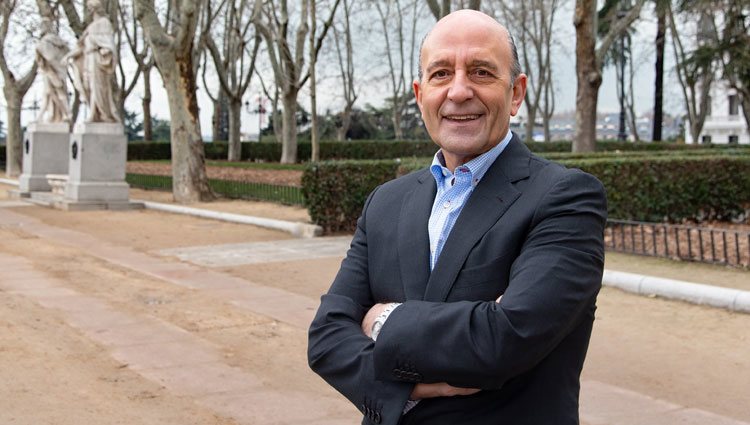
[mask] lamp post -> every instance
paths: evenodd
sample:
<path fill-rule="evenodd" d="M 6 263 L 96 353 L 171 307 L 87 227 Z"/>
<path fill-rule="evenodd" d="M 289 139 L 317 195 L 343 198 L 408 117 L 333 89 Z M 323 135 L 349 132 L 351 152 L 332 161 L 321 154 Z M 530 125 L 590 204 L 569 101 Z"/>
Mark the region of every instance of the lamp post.
<path fill-rule="evenodd" d="M 250 101 L 245 101 L 244 103 L 247 113 L 252 114 L 258 114 L 258 141 L 260 141 L 262 128 L 263 118 L 267 111 L 265 107 L 265 99 L 262 95 L 258 95 L 256 99 L 257 101 L 257 107 L 253 108 L 252 109 Z"/>

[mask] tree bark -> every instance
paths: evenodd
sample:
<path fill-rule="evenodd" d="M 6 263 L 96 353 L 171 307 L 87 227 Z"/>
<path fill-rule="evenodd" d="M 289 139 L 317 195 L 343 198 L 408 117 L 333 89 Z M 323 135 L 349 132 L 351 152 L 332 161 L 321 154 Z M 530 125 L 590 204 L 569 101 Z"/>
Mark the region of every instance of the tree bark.
<path fill-rule="evenodd" d="M 311 161 L 316 162 L 320 160 L 318 127 L 317 106 L 316 66 L 317 58 L 315 47 L 316 19 L 316 7 L 317 5 L 315 0 L 309 0 L 310 4 L 310 36 L 309 40 L 310 44 L 309 50 L 310 54 L 310 63 L 309 67 L 310 77 L 311 125 Z"/>
<path fill-rule="evenodd" d="M 202 3 L 189 1 L 182 3 L 180 9 L 173 18 L 179 24 L 174 26 L 175 33 L 171 35 L 166 32 L 159 22 L 155 12 L 153 0 L 136 0 L 135 4 L 138 17 L 153 53 L 166 90 L 170 110 L 173 193 L 175 201 L 183 203 L 211 200 L 215 197 L 209 186 L 205 168 L 205 158 L 204 147 L 200 129 L 199 112 L 196 93 L 196 78 L 194 69 L 193 44 L 198 17 Z"/>
<path fill-rule="evenodd" d="M 577 79 L 576 110 L 576 129 L 572 147 L 572 152 L 594 152 L 596 148 L 596 118 L 598 91 L 602 81 L 602 77 L 596 59 L 595 17 L 596 11 L 596 0 L 576 0 L 574 23 L 576 30 L 576 71 Z"/>
<path fill-rule="evenodd" d="M 233 97 L 229 99 L 229 118 L 228 122 L 229 126 L 228 148 L 228 161 L 241 161 L 241 138 L 240 129 L 241 121 L 242 103 L 241 98 Z"/>
<path fill-rule="evenodd" d="M 297 103 L 297 91 L 285 93 L 282 97 L 282 150 L 281 163 L 286 164 L 296 163 L 297 155 L 297 125 L 296 121 Z"/>
<path fill-rule="evenodd" d="M 657 2 L 657 33 L 655 41 L 656 49 L 655 75 L 654 96 L 653 126 L 652 129 L 652 141 L 662 141 L 663 106 L 663 95 L 664 63 L 665 40 L 666 30 L 666 19 L 664 7 L 660 7 L 658 0 Z"/>
<path fill-rule="evenodd" d="M 601 70 L 604 56 L 611 46 L 627 29 L 638 16 L 645 0 L 636 0 L 633 6 L 623 18 L 618 18 L 611 26 L 608 32 L 597 46 L 596 30 L 597 0 L 576 0 L 574 16 L 574 25 L 576 29 L 576 64 L 577 84 L 576 107 L 576 129 L 572 147 L 573 152 L 594 152 L 596 147 L 596 119 L 598 96 L 598 92 L 602 82 Z"/>
<path fill-rule="evenodd" d="M 7 118 L 6 153 L 6 176 L 13 178 L 18 177 L 22 171 L 22 159 L 23 155 L 22 150 L 21 111 L 21 105 L 22 99 L 17 92 L 11 85 L 6 83 L 4 87 L 4 91 L 6 104 Z"/>
<path fill-rule="evenodd" d="M 143 121 L 144 141 L 152 141 L 153 137 L 152 127 L 151 104 L 151 98 L 152 100 L 150 78 L 151 68 L 149 67 L 143 74 L 144 94 L 142 99 Z"/>

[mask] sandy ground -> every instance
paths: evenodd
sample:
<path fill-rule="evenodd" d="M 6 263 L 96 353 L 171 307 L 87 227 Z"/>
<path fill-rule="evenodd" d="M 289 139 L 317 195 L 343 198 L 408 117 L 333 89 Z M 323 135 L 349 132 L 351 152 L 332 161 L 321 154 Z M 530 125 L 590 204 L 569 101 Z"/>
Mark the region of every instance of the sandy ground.
<path fill-rule="evenodd" d="M 23 296 L 0 291 L 0 424 L 234 424 L 185 396 L 175 395 L 112 359 L 106 348 L 92 342 L 75 329 L 66 325 L 55 310 L 43 308 Z M 675 403 L 750 422 L 747 398 L 750 391 L 750 315 L 659 299 L 640 297 L 605 288 L 599 296 L 599 309 L 583 378 L 615 385 Z M 208 341 L 221 350 L 227 363 L 259 377 L 266 388 L 282 391 L 300 391 L 311 396 L 340 401 L 341 411 L 357 424 L 358 413 L 309 370 L 305 361 L 306 331 L 232 305 L 116 265 L 71 248 L 32 236 L 22 228 L 0 225 L 0 253 L 29 258 L 34 267 L 76 291 L 100 299 L 131 315 L 154 317 Z M 36 207 L 21 207 L 8 210 L 60 227 L 79 231 L 142 252 L 175 247 L 286 239 L 289 235 L 259 228 L 148 211 L 68 213 Z M 342 258 L 327 258 L 224 268 L 220 270 L 264 286 L 280 288 L 315 300 L 326 291 Z M 747 286 L 749 272 L 617 254 L 607 256 L 607 268 L 737 287 Z M 275 218 L 294 211 L 275 206 L 229 202 L 226 207 L 242 211 L 266 211 Z M 0 185 L 0 200 L 6 191 Z"/>

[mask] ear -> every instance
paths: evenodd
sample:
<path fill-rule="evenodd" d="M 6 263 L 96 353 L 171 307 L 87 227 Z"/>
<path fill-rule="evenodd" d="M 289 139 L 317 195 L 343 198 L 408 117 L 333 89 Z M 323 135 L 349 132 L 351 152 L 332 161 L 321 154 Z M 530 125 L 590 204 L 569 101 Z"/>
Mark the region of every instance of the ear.
<path fill-rule="evenodd" d="M 422 110 L 422 103 L 421 94 L 420 81 L 416 79 L 413 82 L 413 89 L 417 104 L 420 110 L 421 112 Z"/>
<path fill-rule="evenodd" d="M 512 89 L 512 94 L 510 115 L 515 116 L 520 108 L 522 103 L 525 98 L 526 89 L 527 83 L 527 76 L 524 74 L 519 74 L 516 79 L 514 85 Z"/>

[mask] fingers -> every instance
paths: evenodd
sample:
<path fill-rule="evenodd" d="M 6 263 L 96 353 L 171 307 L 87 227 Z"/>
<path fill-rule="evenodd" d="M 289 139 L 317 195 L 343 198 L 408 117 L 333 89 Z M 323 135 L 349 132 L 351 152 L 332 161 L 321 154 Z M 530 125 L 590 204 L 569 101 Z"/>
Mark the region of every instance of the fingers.
<path fill-rule="evenodd" d="M 482 390 L 479 389 L 455 387 L 443 382 L 443 383 L 422 384 L 422 383 L 415 385 L 410 397 L 410 399 L 415 400 L 438 397 L 442 397 L 465 396 L 474 394 Z"/>

